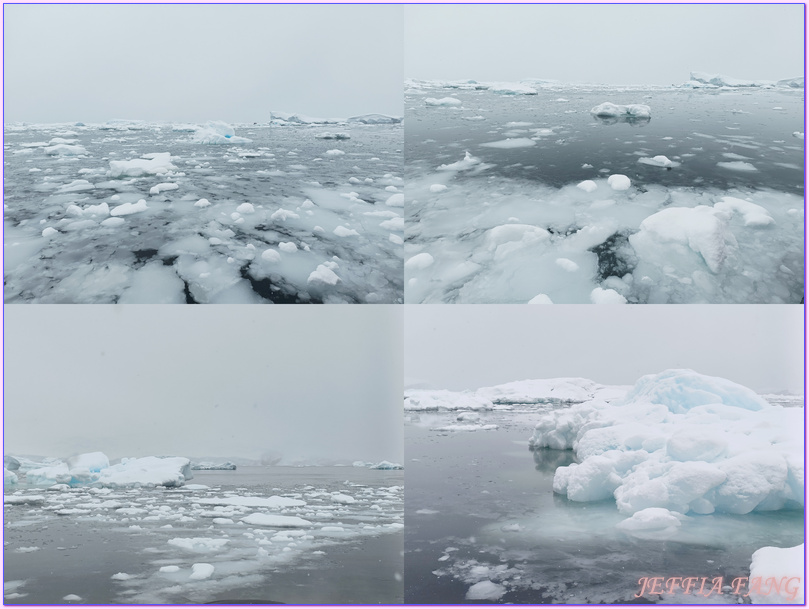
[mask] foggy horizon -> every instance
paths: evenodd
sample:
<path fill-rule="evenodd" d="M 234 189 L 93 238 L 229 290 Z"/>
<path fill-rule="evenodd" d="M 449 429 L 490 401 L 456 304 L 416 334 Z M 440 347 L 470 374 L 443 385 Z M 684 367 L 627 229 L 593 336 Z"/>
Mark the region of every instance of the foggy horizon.
<path fill-rule="evenodd" d="M 403 454 L 401 397 L 402 311 L 382 306 L 276 307 L 177 307 L 60 305 L 56 306 L 14 305 L 6 307 L 5 351 L 15 355 L 5 361 L 4 453 L 63 457 L 100 450 L 112 460 L 147 455 L 254 459 L 283 457 L 285 463 L 402 461 Z"/>
<path fill-rule="evenodd" d="M 803 5 L 513 5 L 508 7 L 484 5 L 458 7 L 451 5 L 417 5 L 405 7 L 405 77 L 414 79 L 435 80 L 519 81 L 533 78 L 580 84 L 599 84 L 620 86 L 684 84 L 692 71 L 752 80 L 779 80 L 804 76 Z M 418 44 L 406 43 L 418 39 Z"/>
<path fill-rule="evenodd" d="M 373 113 L 402 116 L 402 10 L 400 6 L 216 5 L 5 5 L 4 10 L 4 123 L 25 122 L 33 123 L 104 122 L 114 119 L 197 123 L 212 120 L 245 123 L 268 121 L 270 112 L 287 112 L 322 118 L 342 118 Z"/>
<path fill-rule="evenodd" d="M 587 305 L 544 306 L 478 305 L 420 305 L 409 309 L 405 319 L 405 387 L 424 382 L 431 388 L 464 391 L 529 379 L 584 378 L 606 385 L 633 385 L 640 377 L 670 369 L 691 369 L 703 375 L 725 378 L 761 393 L 786 391 L 793 395 L 803 395 L 803 331 L 802 305 L 769 307 L 757 305 L 693 305 L 687 306 L 653 305 L 623 307 Z"/>

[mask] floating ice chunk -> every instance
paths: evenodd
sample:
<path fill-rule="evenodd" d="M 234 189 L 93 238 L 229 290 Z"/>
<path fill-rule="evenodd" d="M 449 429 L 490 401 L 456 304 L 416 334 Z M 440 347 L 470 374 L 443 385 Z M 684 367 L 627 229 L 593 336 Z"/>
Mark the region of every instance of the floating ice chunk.
<path fill-rule="evenodd" d="M 459 171 L 470 169 L 480 164 L 480 159 L 474 157 L 466 150 L 464 159 L 451 164 L 440 165 L 437 169 L 440 171 L 442 170 Z"/>
<path fill-rule="evenodd" d="M 640 225 L 640 231 L 629 239 L 638 254 L 643 257 L 647 252 L 652 256 L 659 254 L 661 241 L 685 245 L 695 252 L 701 255 L 705 263 L 713 273 L 717 273 L 723 265 L 728 254 L 728 237 L 725 223 L 717 217 L 712 207 L 702 205 L 692 208 L 666 208 L 646 218 Z"/>
<path fill-rule="evenodd" d="M 383 221 L 379 225 L 382 229 L 393 231 L 404 231 L 404 217 L 395 217 L 388 220 Z"/>
<path fill-rule="evenodd" d="M 351 138 L 350 134 L 345 132 L 335 132 L 337 133 L 329 132 L 323 132 L 314 136 L 319 139 L 334 140 L 346 140 Z"/>
<path fill-rule="evenodd" d="M 125 203 L 110 210 L 110 215 L 115 217 L 120 216 L 124 216 L 146 211 L 148 208 L 146 201 L 144 199 L 140 199 L 137 203 Z"/>
<path fill-rule="evenodd" d="M 482 147 L 486 147 L 500 149 L 511 149 L 532 147 L 537 144 L 534 140 L 527 138 L 506 138 L 508 139 L 481 144 Z"/>
<path fill-rule="evenodd" d="M 748 584 L 749 596 L 753 604 L 795 604 L 804 605 L 805 587 L 803 583 L 805 552 L 805 544 L 789 548 L 765 547 L 760 549 L 753 553 L 750 566 L 750 576 Z"/>
<path fill-rule="evenodd" d="M 744 172 L 755 172 L 759 170 L 753 165 L 749 163 L 741 161 L 732 161 L 728 162 L 718 162 L 716 166 L 733 171 Z"/>
<path fill-rule="evenodd" d="M 94 189 L 95 185 L 86 180 L 81 179 L 79 180 L 75 180 L 65 185 L 61 186 L 58 190 L 58 192 L 63 193 L 76 192 L 80 192 Z"/>
<path fill-rule="evenodd" d="M 150 189 L 150 195 L 156 195 L 162 192 L 179 189 L 179 185 L 175 183 L 160 183 Z"/>
<path fill-rule="evenodd" d="M 62 600 L 70 602 L 76 602 L 84 600 L 79 596 L 74 594 L 70 594 L 65 596 L 64 596 Z"/>
<path fill-rule="evenodd" d="M 207 199 L 203 198 L 202 198 L 194 204 L 195 207 L 199 207 L 202 208 L 210 206 L 211 204 Z"/>
<path fill-rule="evenodd" d="M 251 143 L 252 139 L 236 136 L 235 129 L 230 125 L 222 121 L 208 121 L 205 126 L 198 129 L 192 138 L 192 141 L 202 144 L 240 144 Z"/>
<path fill-rule="evenodd" d="M 278 220 L 285 221 L 288 219 L 298 219 L 301 217 L 299 215 L 292 211 L 280 208 L 274 212 L 270 216 L 272 220 Z"/>
<path fill-rule="evenodd" d="M 470 600 L 489 600 L 493 601 L 498 600 L 506 593 L 506 588 L 489 580 L 485 580 L 474 584 L 467 590 L 465 599 Z"/>
<path fill-rule="evenodd" d="M 269 262 L 278 262 L 281 260 L 281 256 L 279 252 L 273 249 L 269 248 L 264 251 L 261 256 L 262 259 Z"/>
<path fill-rule="evenodd" d="M 574 272 L 579 270 L 579 265 L 573 261 L 566 258 L 559 258 L 554 262 L 560 267 L 566 271 L 570 272 Z"/>
<path fill-rule="evenodd" d="M 617 105 L 609 102 L 605 102 L 591 109 L 591 114 L 601 117 L 617 117 L 626 116 L 638 118 L 651 118 L 651 110 L 649 106 L 641 104 Z"/>
<path fill-rule="evenodd" d="M 775 221 L 770 215 L 768 211 L 763 207 L 741 199 L 726 196 L 714 205 L 714 209 L 721 212 L 727 212 L 731 214 L 734 212 L 740 213 L 743 217 L 745 226 L 756 227 L 763 227 L 775 224 Z"/>
<path fill-rule="evenodd" d="M 241 521 L 251 525 L 284 528 L 288 527 L 293 528 L 313 525 L 310 521 L 297 517 L 255 513 L 241 519 Z"/>
<path fill-rule="evenodd" d="M 52 227 L 48 227 L 44 229 L 43 228 L 42 233 L 41 233 L 43 237 L 50 237 L 59 234 L 59 231 L 55 229 Z"/>
<path fill-rule="evenodd" d="M 642 539 L 663 540 L 675 538 L 684 518 L 682 514 L 662 508 L 652 507 L 637 512 L 631 517 L 617 524 L 616 527 L 630 535 Z"/>
<path fill-rule="evenodd" d="M 82 215 L 99 216 L 106 216 L 110 215 L 110 210 L 109 206 L 107 202 L 103 202 L 97 205 L 92 205 L 85 207 L 82 211 Z"/>
<path fill-rule="evenodd" d="M 796 139 L 804 140 L 804 132 L 803 132 L 796 131 L 792 133 L 793 137 L 798 138 Z"/>
<path fill-rule="evenodd" d="M 404 265 L 406 270 L 422 270 L 431 266 L 435 262 L 433 257 L 430 253 L 423 252 L 412 257 L 407 260 Z"/>
<path fill-rule="evenodd" d="M 277 248 L 284 252 L 289 253 L 295 253 L 298 249 L 295 243 L 291 242 L 280 242 Z"/>
<path fill-rule="evenodd" d="M 611 188 L 616 191 L 624 191 L 629 189 L 631 185 L 631 181 L 627 176 L 620 174 L 614 174 L 608 177 L 608 183 Z"/>
<path fill-rule="evenodd" d="M 318 265 L 317 269 L 310 274 L 307 280 L 307 283 L 320 283 L 328 285 L 335 285 L 340 281 L 340 277 L 329 268 L 321 264 L 322 265 Z"/>
<path fill-rule="evenodd" d="M 447 186 L 443 184 L 434 184 L 429 187 L 430 192 L 435 193 L 443 192 L 443 191 L 447 190 Z"/>
<path fill-rule="evenodd" d="M 404 193 L 399 193 L 391 196 L 386 200 L 385 204 L 390 207 L 404 207 Z"/>
<path fill-rule="evenodd" d="M 325 154 L 329 156 L 340 156 L 345 155 L 345 152 L 341 150 L 337 149 L 326 150 Z"/>
<path fill-rule="evenodd" d="M 177 169 L 177 167 L 171 163 L 171 154 L 167 152 L 165 153 L 153 153 L 142 155 L 143 158 L 126 161 L 110 161 L 110 169 L 107 173 L 108 177 L 115 178 L 124 176 L 137 177 L 145 175 L 161 175 Z"/>
<path fill-rule="evenodd" d="M 626 298 L 614 290 L 612 289 L 605 289 L 597 287 L 590 293 L 590 299 L 593 304 L 626 304 L 627 302 Z"/>
<path fill-rule="evenodd" d="M 188 579 L 197 580 L 201 580 L 210 578 L 213 575 L 215 568 L 212 564 L 206 563 L 194 563 L 192 566 L 192 572 Z"/>
<path fill-rule="evenodd" d="M 119 572 L 111 576 L 111 579 L 122 581 L 124 581 L 129 580 L 134 578 L 134 576 L 123 572 Z"/>
<path fill-rule="evenodd" d="M 597 183 L 592 180 L 586 180 L 577 184 L 577 187 L 582 190 L 589 193 L 595 191 L 597 188 Z"/>
<path fill-rule="evenodd" d="M 254 213 L 255 209 L 253 205 L 249 203 L 241 203 L 236 209 L 237 213 L 244 214 Z"/>
<path fill-rule="evenodd" d="M 179 571 L 180 567 L 176 565 L 168 565 L 160 567 L 159 572 L 166 573 L 174 573 Z"/>
<path fill-rule="evenodd" d="M 345 504 L 351 504 L 356 503 L 356 498 L 340 493 L 333 493 L 330 499 L 336 503 Z"/>
<path fill-rule="evenodd" d="M 658 167 L 669 168 L 678 167 L 680 163 L 671 160 L 667 157 L 663 155 L 658 155 L 651 158 L 645 157 L 639 158 L 637 162 L 644 164 Z"/>
<path fill-rule="evenodd" d="M 552 300 L 545 294 L 539 294 L 532 298 L 527 304 L 541 304 L 545 305 L 549 304 L 553 304 Z"/>
<path fill-rule="evenodd" d="M 433 98 L 425 98 L 425 105 L 434 107 L 441 106 L 447 107 L 452 106 L 461 106 L 462 104 L 461 100 L 451 97 L 439 98 L 441 99 Z"/>
<path fill-rule="evenodd" d="M 333 231 L 334 234 L 340 237 L 359 236 L 359 234 L 356 230 L 347 228 L 341 225 L 336 227 Z"/>
<path fill-rule="evenodd" d="M 103 226 L 112 228 L 123 225 L 126 221 L 122 218 L 114 217 L 112 218 L 108 218 L 99 223 Z"/>
<path fill-rule="evenodd" d="M 59 144 L 42 148 L 44 153 L 53 156 L 79 156 L 88 154 L 87 150 L 82 146 L 78 145 Z"/>
<path fill-rule="evenodd" d="M 207 553 L 220 551 L 229 543 L 229 539 L 217 538 L 206 538 L 197 537 L 193 538 L 176 538 L 170 539 L 166 542 L 172 546 L 196 553 Z"/>
<path fill-rule="evenodd" d="M 140 458 L 123 458 L 121 463 L 102 470 L 98 482 L 103 486 L 164 486 L 168 487 L 181 486 L 187 480 L 193 478 L 190 468 L 190 460 L 180 457 L 167 457 L 163 458 L 151 456 Z"/>
<path fill-rule="evenodd" d="M 17 505 L 39 505 L 44 503 L 46 499 L 44 495 L 4 495 L 4 504 Z M 63 485 L 65 489 L 70 488 L 65 485 Z"/>

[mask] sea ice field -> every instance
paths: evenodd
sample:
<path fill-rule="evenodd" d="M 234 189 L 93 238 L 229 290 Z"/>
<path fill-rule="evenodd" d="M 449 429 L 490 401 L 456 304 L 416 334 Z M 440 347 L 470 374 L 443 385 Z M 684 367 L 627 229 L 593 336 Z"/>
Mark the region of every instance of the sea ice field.
<path fill-rule="evenodd" d="M 16 473 L 6 470 L 4 501 L 4 599 L 6 604 L 194 604 L 231 601 L 274 603 L 402 603 L 403 593 L 403 471 L 362 467 L 240 467 L 236 470 L 197 470 L 189 481 L 188 459 L 139 459 L 99 470 L 99 453 L 91 453 L 85 463 L 65 462 L 34 463 L 18 458 Z"/>
<path fill-rule="evenodd" d="M 4 297 L 6 303 L 401 303 L 403 298 L 403 128 L 399 119 L 375 115 L 328 121 L 281 114 L 269 123 L 233 126 L 215 120 L 204 125 L 158 124 L 122 120 L 99 124 L 11 124 L 4 127 Z"/>
<path fill-rule="evenodd" d="M 405 302 L 412 303 L 598 303 L 801 303 L 804 289 L 804 82 L 752 83 L 695 75 L 686 85 L 653 88 L 567 85 L 545 81 L 502 83 L 407 81 L 405 97 L 406 134 Z"/>
<path fill-rule="evenodd" d="M 405 544 L 405 603 L 672 603 L 676 604 L 803 603 L 803 588 L 786 593 L 782 578 L 802 577 L 804 532 L 803 396 L 760 396 L 733 382 L 675 369 L 640 379 L 635 386 L 604 386 L 586 379 L 541 379 L 461 392 L 410 389 L 405 391 L 407 488 Z M 643 589 L 642 578 L 707 578 L 707 584 L 687 591 L 678 583 L 658 594 Z M 781 592 L 739 579 L 774 576 Z M 718 577 L 721 585 L 708 593 Z"/>

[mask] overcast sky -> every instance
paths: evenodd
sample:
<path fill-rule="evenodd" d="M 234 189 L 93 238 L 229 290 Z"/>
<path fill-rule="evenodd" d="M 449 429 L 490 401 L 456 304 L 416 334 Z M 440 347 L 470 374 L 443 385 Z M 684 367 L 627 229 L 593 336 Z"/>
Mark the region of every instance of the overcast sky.
<path fill-rule="evenodd" d="M 307 459 L 402 461 L 402 307 L 390 306 L 139 306 L 10 305 L 5 307 L 5 352 L 4 423 L 5 453 L 65 457 L 78 452 L 101 451 L 111 458 L 154 455 L 261 457 L 264 453 L 281 454 L 286 460 Z"/>
<path fill-rule="evenodd" d="M 804 47 L 804 5 L 587 5 L 485 5 L 473 6 L 433 5 L 406 6 L 405 11 L 405 77 L 425 79 L 462 79 L 515 81 L 529 77 L 584 83 L 627 84 L 680 84 L 688 80 L 690 71 L 718 73 L 745 79 L 779 79 L 803 76 Z"/>
<path fill-rule="evenodd" d="M 197 122 L 215 119 L 236 122 L 267 121 L 271 110 L 299 113 L 319 117 L 345 117 L 368 113 L 402 115 L 403 13 L 402 6 L 182 5 L 57 5 L 4 5 L 4 83 L 5 121 L 54 122 L 68 121 L 101 122 L 114 118 Z"/>
<path fill-rule="evenodd" d="M 803 307 L 798 305 L 663 305 L 617 306 L 573 305 L 558 306 L 420 305 L 405 308 L 405 384 L 423 380 L 433 388 L 456 390 L 480 388 L 517 380 L 562 377 L 583 377 L 605 384 L 633 384 L 643 375 L 657 373 L 670 368 L 689 368 L 706 375 L 725 377 L 760 392 L 787 390 L 795 394 L 803 394 Z"/>

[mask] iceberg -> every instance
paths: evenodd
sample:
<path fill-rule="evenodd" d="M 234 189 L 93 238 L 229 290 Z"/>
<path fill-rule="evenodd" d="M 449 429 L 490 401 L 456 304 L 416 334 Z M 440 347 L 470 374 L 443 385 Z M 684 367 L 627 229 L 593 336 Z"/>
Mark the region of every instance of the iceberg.
<path fill-rule="evenodd" d="M 115 487 L 138 486 L 160 486 L 171 487 L 182 486 L 185 481 L 193 478 L 191 471 L 189 459 L 181 457 L 161 457 L 152 456 L 140 458 L 123 458 L 120 464 L 103 469 L 99 472 L 98 483 L 102 486 Z"/>
<path fill-rule="evenodd" d="M 207 462 L 191 463 L 191 470 L 236 470 L 237 466 L 229 461 L 225 461 L 227 462 L 217 464 L 211 462 Z"/>
<path fill-rule="evenodd" d="M 771 405 L 748 388 L 725 379 L 702 375 L 690 370 L 670 370 L 641 378 L 623 398 L 592 400 L 546 414 L 538 422 L 529 443 L 534 448 L 574 449 L 580 462 L 556 469 L 553 490 L 573 501 L 595 501 L 614 497 L 619 512 L 630 515 L 655 507 L 682 515 L 721 512 L 737 514 L 784 509 L 802 509 L 804 501 L 803 436 L 803 409 Z M 624 524 L 625 531 L 657 530 L 661 534 L 674 521 L 655 510 Z"/>
<path fill-rule="evenodd" d="M 17 474 L 4 467 L 4 487 L 11 486 L 17 484 L 18 480 Z"/>
<path fill-rule="evenodd" d="M 197 129 L 192 138 L 192 141 L 202 144 L 239 144 L 252 143 L 252 139 L 236 136 L 235 129 L 230 125 L 222 121 L 208 121 L 205 126 Z"/>

